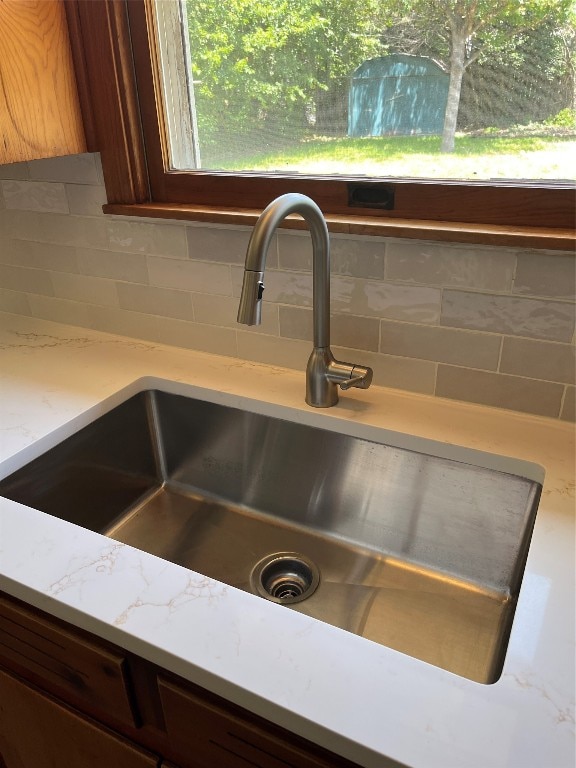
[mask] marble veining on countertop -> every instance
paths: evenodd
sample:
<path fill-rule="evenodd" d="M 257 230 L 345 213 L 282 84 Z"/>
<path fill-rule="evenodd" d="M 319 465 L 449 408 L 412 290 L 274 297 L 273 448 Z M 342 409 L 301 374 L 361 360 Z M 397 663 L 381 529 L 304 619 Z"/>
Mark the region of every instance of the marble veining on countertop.
<path fill-rule="evenodd" d="M 5 499 L 0 499 L 0 589 L 130 650 L 368 768 L 383 768 L 392 761 L 419 768 L 573 768 L 574 754 L 574 428 L 571 424 L 379 388 L 344 392 L 338 406 L 321 412 L 304 405 L 304 373 L 164 346 L 23 317 L 0 315 L 0 478 L 128 395 L 161 378 L 171 389 L 230 404 L 249 403 L 262 412 L 374 439 L 385 434 L 409 446 L 416 440 L 428 440 L 448 456 L 466 455 L 467 448 L 541 466 L 545 474 L 543 493 L 502 676 L 492 685 L 478 684 L 83 529 Z"/>

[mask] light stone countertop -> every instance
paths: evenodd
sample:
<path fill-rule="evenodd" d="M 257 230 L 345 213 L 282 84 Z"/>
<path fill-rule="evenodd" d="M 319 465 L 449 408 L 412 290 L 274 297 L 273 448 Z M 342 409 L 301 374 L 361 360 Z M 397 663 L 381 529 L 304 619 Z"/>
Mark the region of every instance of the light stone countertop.
<path fill-rule="evenodd" d="M 178 349 L 24 317 L 0 314 L 0 478 L 5 476 L 128 396 L 162 379 L 174 391 L 406 447 L 426 447 L 443 456 L 466 459 L 468 448 L 511 459 L 480 457 L 486 464 L 513 470 L 525 461 L 540 465 L 545 473 L 544 488 L 502 676 L 494 685 L 482 685 L 463 678 L 21 505 L 0 498 L 0 589 L 129 650 L 366 767 L 382 768 L 396 761 L 415 768 L 573 768 L 575 761 L 574 720 L 575 650 L 574 425 L 375 387 L 342 393 L 339 405 L 324 412 L 304 404 L 304 373 Z M 542 476 L 540 468 L 532 467 L 534 480 Z"/>

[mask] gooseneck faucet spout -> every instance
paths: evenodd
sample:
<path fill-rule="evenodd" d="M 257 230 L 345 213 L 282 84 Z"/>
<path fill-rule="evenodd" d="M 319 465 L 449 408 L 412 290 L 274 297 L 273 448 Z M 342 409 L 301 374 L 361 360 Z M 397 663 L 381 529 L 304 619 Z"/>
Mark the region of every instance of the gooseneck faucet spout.
<path fill-rule="evenodd" d="M 247 250 L 243 284 L 238 313 L 238 322 L 249 325 L 258 325 L 261 321 L 261 308 L 264 285 L 263 281 L 267 252 L 274 233 L 284 218 L 293 213 L 301 215 L 307 223 L 312 237 L 313 253 L 313 349 L 308 362 L 306 378 L 306 402 L 313 407 L 330 407 L 338 402 L 338 384 L 343 390 L 353 387 L 368 389 L 372 380 L 372 370 L 366 367 L 334 360 L 330 347 L 330 251 L 328 230 L 323 214 L 315 202 L 303 194 L 289 193 L 279 197 L 267 206 L 255 225 Z"/>

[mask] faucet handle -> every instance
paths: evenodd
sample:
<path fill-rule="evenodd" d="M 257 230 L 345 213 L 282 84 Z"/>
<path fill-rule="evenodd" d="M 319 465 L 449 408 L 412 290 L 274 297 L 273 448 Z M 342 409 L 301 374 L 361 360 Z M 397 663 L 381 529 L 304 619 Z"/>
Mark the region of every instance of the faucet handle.
<path fill-rule="evenodd" d="M 339 384 L 340 388 L 344 391 L 354 387 L 365 389 L 369 388 L 369 387 L 372 382 L 373 372 L 371 368 L 362 366 L 354 366 L 350 374 L 350 378 L 340 381 Z"/>
<path fill-rule="evenodd" d="M 345 391 L 353 387 L 360 386 L 364 379 L 362 376 L 358 376 L 344 381 L 339 384 L 341 390 Z"/>
<path fill-rule="evenodd" d="M 345 390 L 354 387 L 365 389 L 369 387 L 372 381 L 373 373 L 372 369 L 364 366 L 338 361 L 333 357 L 330 347 L 314 347 L 309 359 L 307 367 L 307 378 L 306 402 L 313 407 L 329 407 L 335 405 L 338 401 L 338 386 Z"/>

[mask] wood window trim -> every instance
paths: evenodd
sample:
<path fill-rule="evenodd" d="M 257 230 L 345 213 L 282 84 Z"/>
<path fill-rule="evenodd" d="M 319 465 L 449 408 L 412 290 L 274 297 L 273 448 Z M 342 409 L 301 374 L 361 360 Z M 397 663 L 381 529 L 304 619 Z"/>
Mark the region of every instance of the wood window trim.
<path fill-rule="evenodd" d="M 325 212 L 330 231 L 354 235 L 369 235 L 572 251 L 576 242 L 576 196 L 573 185 L 528 185 L 423 181 L 410 179 L 393 181 L 396 209 L 384 212 L 372 209 L 351 209 L 348 205 L 347 180 L 285 176 L 266 177 L 250 174 L 179 173 L 165 171 L 166 146 L 156 95 L 154 58 L 150 53 L 147 27 L 151 0 L 67 0 L 66 7 L 90 152 L 100 151 L 108 199 L 103 212 L 120 215 L 219 223 L 253 225 L 264 206 L 277 195 L 287 191 L 301 192 L 314 198 Z M 290 229 L 305 226 L 297 217 L 283 223 Z M 237 201 L 246 201 L 248 183 L 250 207 L 239 207 Z"/>

